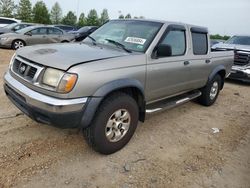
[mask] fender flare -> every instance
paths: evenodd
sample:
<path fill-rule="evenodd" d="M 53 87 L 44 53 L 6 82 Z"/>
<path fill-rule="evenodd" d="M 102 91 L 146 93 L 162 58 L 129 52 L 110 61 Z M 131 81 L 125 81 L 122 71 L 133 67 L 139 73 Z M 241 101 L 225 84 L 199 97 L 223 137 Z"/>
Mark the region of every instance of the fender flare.
<path fill-rule="evenodd" d="M 218 66 L 217 66 L 213 69 L 208 78 L 208 79 L 207 83 L 211 81 L 214 77 L 214 76 L 220 72 L 220 71 L 224 71 L 226 74 L 226 69 L 224 65 L 220 65 Z M 222 78 L 222 84 L 221 89 L 223 89 L 224 83 L 224 78 Z"/>
<path fill-rule="evenodd" d="M 96 112 L 103 99 L 109 94 L 115 91 L 125 88 L 135 88 L 139 90 L 140 91 L 144 102 L 144 90 L 142 85 L 138 80 L 132 79 L 120 79 L 118 80 L 112 81 L 108 83 L 107 83 L 98 89 L 97 90 L 88 100 L 85 107 L 82 119 L 81 118 L 80 128 L 86 128 L 91 125 L 90 124 L 93 119 Z"/>

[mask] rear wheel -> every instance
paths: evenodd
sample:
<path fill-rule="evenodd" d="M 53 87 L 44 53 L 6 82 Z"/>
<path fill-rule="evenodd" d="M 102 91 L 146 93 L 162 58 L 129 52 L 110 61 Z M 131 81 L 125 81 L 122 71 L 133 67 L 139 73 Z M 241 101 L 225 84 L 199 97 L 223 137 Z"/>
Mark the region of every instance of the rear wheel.
<path fill-rule="evenodd" d="M 17 40 L 13 41 L 12 45 L 12 49 L 16 50 L 25 46 L 25 43 L 21 40 Z"/>
<path fill-rule="evenodd" d="M 217 98 L 221 89 L 222 81 L 222 79 L 220 75 L 216 75 L 211 81 L 209 81 L 205 87 L 201 89 L 202 94 L 199 98 L 199 101 L 202 105 L 209 106 L 213 105 Z"/>
<path fill-rule="evenodd" d="M 139 113 L 138 106 L 135 100 L 130 96 L 124 93 L 119 93 L 112 94 L 112 95 L 105 99 L 103 103 L 100 106 L 90 127 L 84 130 L 84 134 L 86 138 L 89 143 L 94 149 L 94 150 L 103 154 L 111 154 L 119 150 L 125 146 L 129 141 L 133 135 L 136 129 L 138 122 Z"/>

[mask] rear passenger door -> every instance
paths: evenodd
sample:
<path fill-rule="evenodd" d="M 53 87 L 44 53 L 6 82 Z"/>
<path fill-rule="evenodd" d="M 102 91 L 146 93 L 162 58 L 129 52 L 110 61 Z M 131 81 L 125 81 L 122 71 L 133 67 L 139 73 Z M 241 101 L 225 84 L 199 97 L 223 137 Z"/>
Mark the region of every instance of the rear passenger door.
<path fill-rule="evenodd" d="M 63 32 L 60 30 L 56 28 L 48 28 L 48 43 L 60 43 L 62 40 Z"/>
<path fill-rule="evenodd" d="M 191 57 L 192 61 L 190 62 L 191 78 L 190 78 L 192 82 L 192 88 L 195 89 L 203 87 L 206 83 L 208 79 L 208 76 L 211 71 L 213 65 L 212 64 L 212 60 L 210 54 L 210 49 L 209 51 L 210 46 L 208 40 L 209 35 L 207 30 L 203 28 L 193 27 L 191 28 L 190 29 L 191 33 L 192 49 Z"/>
<path fill-rule="evenodd" d="M 157 48 L 161 44 L 165 44 L 171 46 L 172 50 L 172 55 L 168 57 L 157 57 L 154 53 L 148 62 L 147 67 L 147 79 L 146 84 L 147 92 L 147 100 L 151 101 L 180 93 L 190 89 L 190 83 L 189 85 L 190 77 L 190 70 L 186 55 L 187 51 L 188 36 L 185 27 L 181 25 L 170 25 L 166 30 L 155 49 L 153 54 Z"/>

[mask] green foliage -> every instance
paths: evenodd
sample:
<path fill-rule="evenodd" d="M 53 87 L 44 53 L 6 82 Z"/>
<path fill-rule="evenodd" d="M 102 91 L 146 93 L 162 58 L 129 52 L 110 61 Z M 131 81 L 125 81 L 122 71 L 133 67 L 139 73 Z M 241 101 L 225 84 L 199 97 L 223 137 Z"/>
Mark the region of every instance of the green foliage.
<path fill-rule="evenodd" d="M 83 13 L 81 13 L 79 18 L 77 26 L 78 25 L 80 27 L 82 27 L 86 25 L 87 23 L 87 19 L 86 21 L 85 14 Z"/>
<path fill-rule="evenodd" d="M 66 25 L 76 25 L 77 20 L 77 16 L 71 11 L 69 11 L 67 15 L 63 18 L 62 23 Z"/>
<path fill-rule="evenodd" d="M 122 13 L 119 17 L 119 19 L 124 19 L 124 15 Z"/>
<path fill-rule="evenodd" d="M 38 23 L 45 24 L 49 24 L 51 23 L 50 18 L 50 16 L 47 8 L 44 2 L 42 1 L 38 1 L 35 5 L 33 9 L 33 22 Z"/>
<path fill-rule="evenodd" d="M 127 14 L 125 17 L 125 19 L 131 19 L 132 18 L 131 14 Z"/>
<path fill-rule="evenodd" d="M 99 24 L 99 19 L 97 13 L 98 12 L 94 9 L 90 10 L 90 11 L 87 17 L 87 24 L 93 26 L 98 26 Z"/>
<path fill-rule="evenodd" d="M 218 34 L 214 35 L 210 35 L 211 40 L 212 39 L 221 40 L 227 40 L 231 37 L 226 35 L 224 36 L 222 36 Z"/>
<path fill-rule="evenodd" d="M 53 6 L 51 10 L 51 15 L 50 13 L 51 18 L 51 22 L 54 24 L 59 24 L 61 22 L 62 18 L 62 10 L 58 2 L 56 2 Z"/>
<path fill-rule="evenodd" d="M 101 14 L 100 21 L 99 19 L 99 24 L 102 25 L 108 21 L 109 19 L 108 10 L 107 9 L 103 9 L 103 10 Z"/>
<path fill-rule="evenodd" d="M 22 20 L 24 22 L 32 22 L 32 5 L 30 1 L 31 0 L 20 0 L 17 11 L 17 15 L 18 19 Z"/>
<path fill-rule="evenodd" d="M 15 5 L 13 0 L 0 0 L 0 16 L 7 17 L 13 17 L 13 10 L 15 9 Z"/>

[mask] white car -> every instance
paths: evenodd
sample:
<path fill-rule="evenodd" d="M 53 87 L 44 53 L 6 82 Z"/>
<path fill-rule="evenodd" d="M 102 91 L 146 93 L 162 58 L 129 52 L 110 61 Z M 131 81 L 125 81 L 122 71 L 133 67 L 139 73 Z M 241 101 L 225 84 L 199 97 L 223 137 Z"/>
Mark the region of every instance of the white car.
<path fill-rule="evenodd" d="M 14 18 L 0 17 L 0 27 L 4 27 L 10 24 L 15 23 L 19 23 L 22 21 L 20 20 L 14 19 Z"/>

